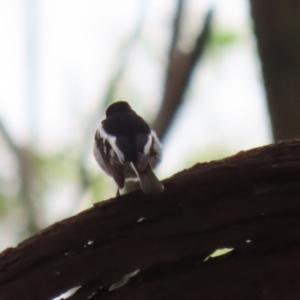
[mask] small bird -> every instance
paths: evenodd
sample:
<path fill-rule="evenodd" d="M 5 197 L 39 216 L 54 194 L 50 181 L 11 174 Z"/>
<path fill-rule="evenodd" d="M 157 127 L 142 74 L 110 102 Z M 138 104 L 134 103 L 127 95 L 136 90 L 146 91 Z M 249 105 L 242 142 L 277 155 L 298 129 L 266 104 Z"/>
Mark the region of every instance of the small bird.
<path fill-rule="evenodd" d="M 161 160 L 161 156 L 162 148 L 156 134 L 142 118 L 134 112 L 128 103 L 124 101 L 120 101 L 112 104 L 106 109 L 106 118 L 100 124 L 95 133 L 94 150 L 94 156 L 100 167 L 110 176 L 114 179 L 118 186 L 117 193 L 118 197 L 120 194 L 120 189 L 124 189 L 125 181 L 130 180 L 139 180 L 142 189 L 145 194 L 158 193 L 163 192 L 164 187 L 154 174 L 153 170 Z"/>

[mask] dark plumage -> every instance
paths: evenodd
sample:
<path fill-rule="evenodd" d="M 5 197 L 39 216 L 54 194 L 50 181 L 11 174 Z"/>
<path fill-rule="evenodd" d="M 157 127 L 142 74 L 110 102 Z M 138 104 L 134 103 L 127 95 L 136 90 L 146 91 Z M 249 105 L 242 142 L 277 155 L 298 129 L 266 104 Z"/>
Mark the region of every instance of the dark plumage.
<path fill-rule="evenodd" d="M 106 111 L 106 118 L 102 121 L 95 134 L 94 153 L 96 159 L 99 165 L 108 175 L 113 177 L 119 188 L 117 194 L 119 194 L 119 189 L 124 188 L 125 180 L 139 180 L 144 193 L 158 193 L 163 191 L 163 186 L 158 180 L 152 170 L 159 162 L 161 158 L 161 145 L 155 133 L 144 120 L 133 111 L 127 102 L 120 101 L 109 106 Z"/>

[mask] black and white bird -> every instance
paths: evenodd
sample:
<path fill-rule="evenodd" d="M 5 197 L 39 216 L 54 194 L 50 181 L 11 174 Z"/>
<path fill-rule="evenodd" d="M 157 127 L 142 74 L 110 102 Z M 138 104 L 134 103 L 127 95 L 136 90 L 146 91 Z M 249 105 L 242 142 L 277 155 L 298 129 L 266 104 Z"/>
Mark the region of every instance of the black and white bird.
<path fill-rule="evenodd" d="M 153 170 L 161 160 L 161 145 L 156 134 L 143 119 L 133 111 L 127 102 L 121 101 L 114 103 L 107 108 L 106 113 L 106 118 L 102 121 L 97 129 L 95 134 L 94 151 L 94 155 L 100 167 L 110 176 L 114 179 L 118 186 L 117 195 L 120 195 L 119 189 L 124 189 L 125 181 L 130 180 L 139 180 L 142 189 L 145 194 L 157 193 L 161 193 L 164 188 L 162 184 L 157 178 L 153 172 Z"/>

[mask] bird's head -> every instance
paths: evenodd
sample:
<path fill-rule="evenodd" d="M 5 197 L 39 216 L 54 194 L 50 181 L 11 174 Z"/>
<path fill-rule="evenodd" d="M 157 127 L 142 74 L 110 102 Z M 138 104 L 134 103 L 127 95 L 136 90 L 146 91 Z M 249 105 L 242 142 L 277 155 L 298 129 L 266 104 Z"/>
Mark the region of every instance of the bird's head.
<path fill-rule="evenodd" d="M 127 102 L 123 101 L 119 101 L 112 104 L 107 108 L 106 113 L 106 117 L 107 117 L 111 116 L 115 114 L 121 113 L 132 112 L 130 113 L 134 112 L 131 108 L 129 104 Z"/>

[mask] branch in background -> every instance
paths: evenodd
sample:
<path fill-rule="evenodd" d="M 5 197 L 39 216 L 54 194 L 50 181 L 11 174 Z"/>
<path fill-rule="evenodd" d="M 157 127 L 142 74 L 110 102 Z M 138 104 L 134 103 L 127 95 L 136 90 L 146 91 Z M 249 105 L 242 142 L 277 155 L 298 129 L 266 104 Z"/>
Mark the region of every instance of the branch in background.
<path fill-rule="evenodd" d="M 182 0 L 177 0 L 177 3 L 175 16 L 173 25 L 173 29 L 170 46 L 169 53 L 169 60 L 170 60 L 174 53 L 175 48 L 176 49 L 180 35 L 182 24 L 183 15 L 184 9 L 184 1 Z"/>
<path fill-rule="evenodd" d="M 273 135 L 275 141 L 293 138 L 300 136 L 300 120 L 299 116 L 300 110 L 300 45 L 299 41 L 300 33 L 300 22 L 299 18 L 300 2 L 296 1 L 250 0 L 250 5 L 253 21 L 254 31 L 256 36 L 257 48 L 260 58 L 262 72 L 266 93 L 266 97 Z"/>
<path fill-rule="evenodd" d="M 38 214 L 35 207 L 34 202 L 32 198 L 33 190 L 32 165 L 30 159 L 30 155 L 26 149 L 23 149 L 16 144 L 11 135 L 0 119 L 0 133 L 11 152 L 15 158 L 15 161 L 18 168 L 19 179 L 20 181 L 20 186 L 18 194 L 19 201 L 23 208 L 27 219 L 27 231 L 28 235 L 32 235 L 41 229 L 38 224 Z"/>
<path fill-rule="evenodd" d="M 174 20 L 173 33 L 169 52 L 172 54 L 169 59 L 166 76 L 164 93 L 161 107 L 157 117 L 153 125 L 153 127 L 162 141 L 165 137 L 167 132 L 174 120 L 176 115 L 184 101 L 184 96 L 188 87 L 189 81 L 198 62 L 203 57 L 204 50 L 210 36 L 212 15 L 214 11 L 210 10 L 207 14 L 203 28 L 196 40 L 194 47 L 190 52 L 185 53 L 176 47 L 179 37 L 179 29 L 178 27 L 181 22 L 183 6 L 182 1 L 177 1 L 177 11 Z"/>
<path fill-rule="evenodd" d="M 104 100 L 100 101 L 95 113 L 91 118 L 91 120 L 87 127 L 85 138 L 82 145 L 83 145 L 79 155 L 78 166 L 80 181 L 80 190 L 78 193 L 78 198 L 74 202 L 76 207 L 84 194 L 91 184 L 90 176 L 89 175 L 86 166 L 87 157 L 88 157 L 91 150 L 91 146 L 95 131 L 100 119 L 102 116 L 105 109 L 109 104 L 113 102 L 117 90 L 121 80 L 122 79 L 127 68 L 130 56 L 136 43 L 140 36 L 144 24 L 148 1 L 141 1 L 141 5 L 139 9 L 139 15 L 135 29 L 131 36 L 125 44 L 123 48 L 120 52 L 121 54 L 114 73 L 112 74 L 105 93 Z"/>

